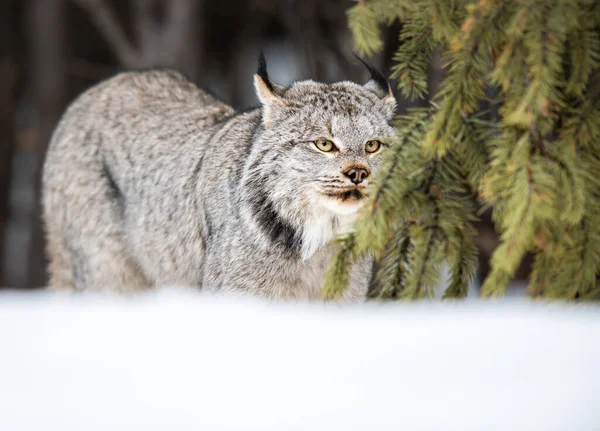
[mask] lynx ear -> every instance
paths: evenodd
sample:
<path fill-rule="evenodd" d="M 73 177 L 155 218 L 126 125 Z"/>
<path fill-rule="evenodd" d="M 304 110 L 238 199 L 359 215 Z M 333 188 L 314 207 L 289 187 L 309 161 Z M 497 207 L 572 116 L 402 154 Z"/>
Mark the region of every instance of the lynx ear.
<path fill-rule="evenodd" d="M 280 95 L 282 94 L 283 88 L 272 82 L 269 78 L 267 70 L 266 58 L 262 50 L 259 59 L 258 71 L 254 76 L 254 85 L 257 96 L 263 107 L 263 122 L 266 128 L 270 127 L 274 118 L 275 111 L 285 108 L 286 104 Z"/>
<path fill-rule="evenodd" d="M 389 121 L 394 117 L 397 105 L 397 102 L 393 94 L 390 92 L 385 96 L 377 103 L 377 107 L 383 114 L 388 121 Z"/>
<path fill-rule="evenodd" d="M 377 106 L 381 109 L 388 120 L 392 118 L 395 112 L 397 103 L 391 89 L 391 87 L 387 79 L 373 66 L 360 58 L 357 55 L 356 58 L 366 67 L 370 74 L 370 80 L 363 87 L 378 95 L 381 99 Z"/>
<path fill-rule="evenodd" d="M 262 105 L 267 105 L 274 102 L 281 98 L 275 93 L 271 82 L 265 80 L 259 73 L 254 75 L 254 85 L 257 96 Z"/>
<path fill-rule="evenodd" d="M 380 94 L 382 97 L 392 95 L 391 87 L 389 83 L 385 77 L 373 66 L 362 59 L 356 54 L 356 58 L 366 67 L 370 74 L 370 80 L 364 85 L 372 91 Z"/>

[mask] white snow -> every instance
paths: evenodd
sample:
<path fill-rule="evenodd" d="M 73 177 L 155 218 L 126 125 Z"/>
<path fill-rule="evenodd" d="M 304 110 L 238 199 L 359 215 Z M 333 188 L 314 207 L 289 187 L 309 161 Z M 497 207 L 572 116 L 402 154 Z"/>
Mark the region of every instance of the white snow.
<path fill-rule="evenodd" d="M 383 305 L 373 303 L 355 307 L 312 304 L 274 304 L 243 298 L 216 298 L 181 290 L 167 290 L 139 296 L 36 294 L 5 293 L 0 295 L 0 430 L 304 430 L 600 430 L 600 307 L 533 303 L 523 301 L 401 304 Z"/>

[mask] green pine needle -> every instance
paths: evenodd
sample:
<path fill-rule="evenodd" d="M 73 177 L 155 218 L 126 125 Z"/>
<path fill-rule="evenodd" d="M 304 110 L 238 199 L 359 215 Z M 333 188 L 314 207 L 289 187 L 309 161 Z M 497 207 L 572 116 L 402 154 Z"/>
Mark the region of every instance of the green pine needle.
<path fill-rule="evenodd" d="M 432 296 L 439 282 L 440 268 L 446 261 L 450 270 L 450 283 L 443 298 L 464 298 L 477 266 L 475 200 L 492 211 L 492 218 L 501 240 L 491 259 L 491 270 L 482 286 L 482 296 L 501 298 L 526 253 L 534 256 L 529 288 L 530 296 L 557 299 L 590 299 L 600 294 L 600 86 L 600 2 L 593 0 L 455 0 L 447 2 L 432 0 L 361 0 L 348 11 L 348 20 L 359 54 L 366 55 L 382 51 L 381 27 L 400 19 L 400 46 L 392 59 L 392 79 L 396 79 L 401 95 L 410 99 L 428 96 L 428 75 L 435 52 L 441 52 L 446 71 L 434 104 L 425 109 L 414 110 L 394 121 L 398 132 L 380 170 L 369 189 L 368 199 L 351 235 L 341 240 L 323 290 L 328 298 L 339 298 L 348 282 L 351 263 L 373 254 L 378 260 L 377 278 L 369 296 L 380 299 L 418 299 Z M 489 102 L 495 111 L 484 112 L 481 105 Z"/>

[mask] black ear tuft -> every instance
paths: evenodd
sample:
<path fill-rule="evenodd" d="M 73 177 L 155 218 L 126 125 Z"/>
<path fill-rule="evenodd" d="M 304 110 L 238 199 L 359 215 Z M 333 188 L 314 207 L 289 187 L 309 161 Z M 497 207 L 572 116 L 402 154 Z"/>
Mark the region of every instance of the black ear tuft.
<path fill-rule="evenodd" d="M 355 56 L 368 70 L 370 74 L 372 80 L 376 82 L 379 87 L 386 93 L 390 93 L 390 87 L 388 82 L 386 78 L 373 66 L 365 61 L 355 54 Z"/>
<path fill-rule="evenodd" d="M 269 78 L 267 70 L 267 64 L 265 55 L 263 51 L 261 49 L 258 62 L 258 69 L 257 73 L 271 92 L 275 91 L 274 90 L 273 86 Z"/>

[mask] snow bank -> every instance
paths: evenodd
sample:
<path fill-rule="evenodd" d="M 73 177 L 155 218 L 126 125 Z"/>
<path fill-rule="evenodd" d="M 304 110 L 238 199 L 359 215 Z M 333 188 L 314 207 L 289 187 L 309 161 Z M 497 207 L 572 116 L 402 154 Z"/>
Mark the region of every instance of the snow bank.
<path fill-rule="evenodd" d="M 104 295 L 0 294 L 0 430 L 296 430 L 548 430 L 600 430 L 600 309 L 592 306 L 570 306 L 510 302 L 495 303 L 474 301 L 459 304 L 365 305 L 356 308 L 314 304 L 269 304 L 244 298 L 213 298 L 191 292 L 165 291 L 138 297 L 113 297 Z"/>

